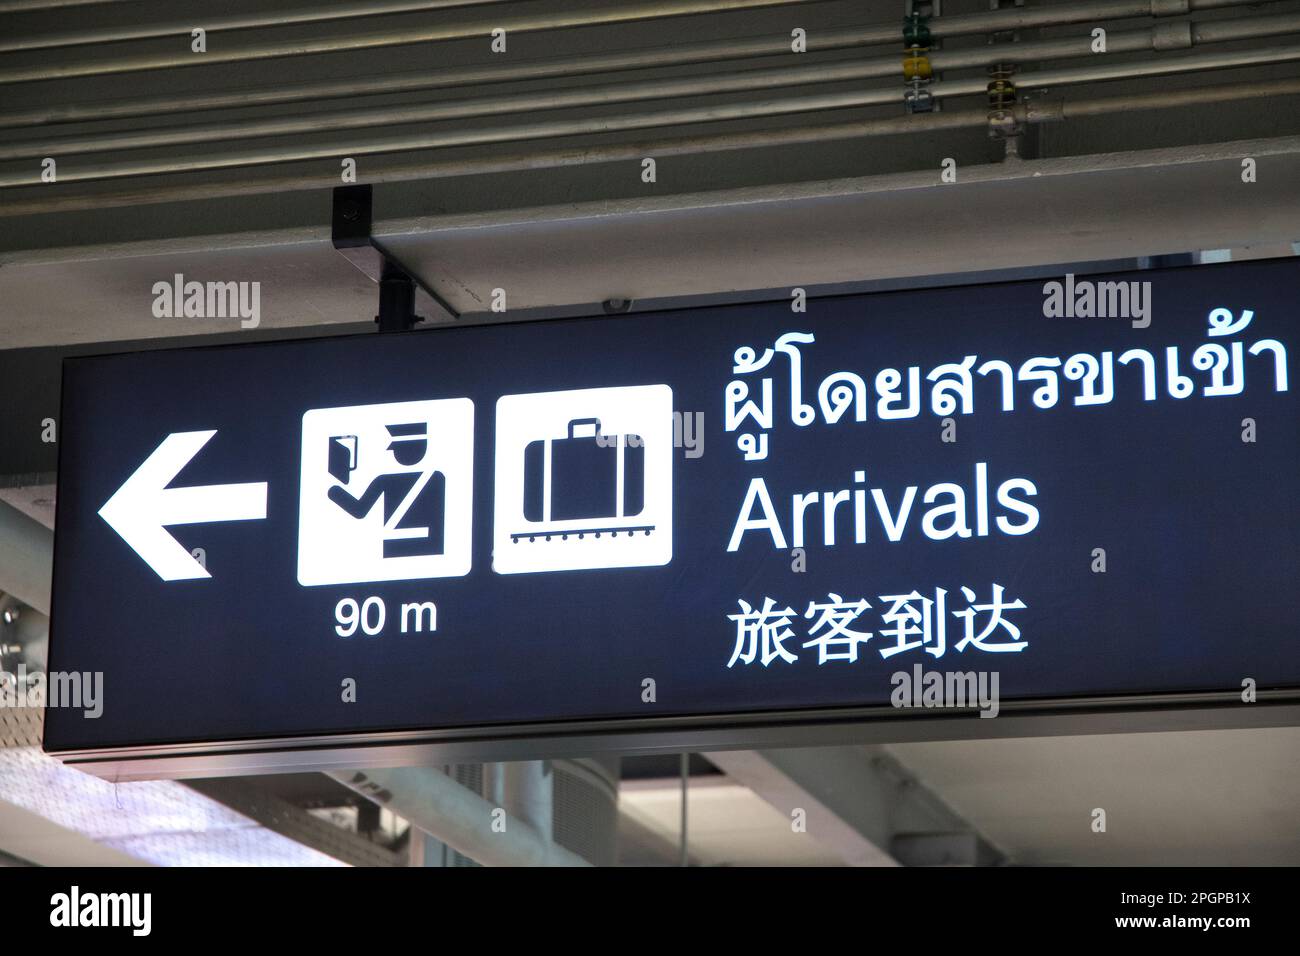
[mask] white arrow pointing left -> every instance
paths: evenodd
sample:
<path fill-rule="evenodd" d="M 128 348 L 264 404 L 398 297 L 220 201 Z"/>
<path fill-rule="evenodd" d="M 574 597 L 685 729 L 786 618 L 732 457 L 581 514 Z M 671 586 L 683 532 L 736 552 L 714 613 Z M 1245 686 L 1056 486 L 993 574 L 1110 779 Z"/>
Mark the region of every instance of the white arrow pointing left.
<path fill-rule="evenodd" d="M 166 487 L 215 434 L 215 430 L 171 433 L 104 505 L 98 513 L 164 581 L 210 578 L 209 572 L 164 529 L 173 525 L 242 520 L 266 519 L 267 482 L 171 488 Z"/>

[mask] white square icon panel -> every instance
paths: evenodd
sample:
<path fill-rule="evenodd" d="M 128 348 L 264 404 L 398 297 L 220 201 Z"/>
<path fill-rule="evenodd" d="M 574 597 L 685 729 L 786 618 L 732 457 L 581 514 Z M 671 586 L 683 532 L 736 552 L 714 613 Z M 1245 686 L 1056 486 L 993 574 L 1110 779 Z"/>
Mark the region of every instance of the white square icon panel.
<path fill-rule="evenodd" d="M 496 421 L 493 569 L 500 574 L 666 565 L 672 558 L 672 389 L 662 385 L 599 388 L 502 396 L 497 402 Z"/>
<path fill-rule="evenodd" d="M 470 572 L 472 557 L 473 441 L 474 405 L 469 398 L 449 399 L 314 409 L 303 415 L 298 558 L 298 580 L 302 586 L 462 576 Z"/>

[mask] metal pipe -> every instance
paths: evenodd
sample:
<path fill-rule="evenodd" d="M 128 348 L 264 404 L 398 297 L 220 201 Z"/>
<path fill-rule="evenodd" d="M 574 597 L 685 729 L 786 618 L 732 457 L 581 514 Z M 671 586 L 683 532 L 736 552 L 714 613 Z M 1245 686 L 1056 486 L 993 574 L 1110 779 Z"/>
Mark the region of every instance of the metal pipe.
<path fill-rule="evenodd" d="M 859 122 L 684 138 L 599 147 L 578 147 L 540 152 L 516 153 L 483 158 L 402 164 L 368 173 L 365 179 L 373 183 L 547 169 L 640 159 L 645 156 L 660 157 L 809 143 L 862 136 L 898 134 L 986 125 L 985 112 L 925 114 Z M 286 189 L 331 188 L 339 182 L 336 170 L 320 174 L 279 175 L 257 178 L 241 177 L 238 183 L 225 184 L 203 183 L 125 190 L 112 195 L 64 197 L 48 197 L 48 186 L 39 187 L 43 198 L 25 203 L 6 199 L 4 213 L 12 216 L 166 200 L 175 201 L 238 194 L 270 193 Z"/>
<path fill-rule="evenodd" d="M 106 3 L 112 3 L 121 2 L 121 0 L 0 0 L 0 13 L 16 13 L 39 12 L 52 9 L 79 6 L 100 5 Z"/>
<path fill-rule="evenodd" d="M 576 147 L 465 159 L 392 164 L 366 173 L 368 182 L 380 183 L 539 170 L 635 160 L 647 156 L 664 157 L 850 140 L 867 137 L 923 133 L 987 126 L 986 111 L 968 110 L 749 132 L 674 138 L 600 147 Z M 51 196 L 48 186 L 28 187 L 35 199 L 6 201 L 4 211 L 9 217 L 163 202 L 175 202 L 306 189 L 329 189 L 338 183 L 338 173 L 332 170 L 314 174 L 301 172 L 242 178 L 237 182 L 200 182 L 122 189 L 109 193 Z M 1063 105 L 1054 100 L 1031 100 L 1016 107 L 1017 118 L 1034 124 L 1067 117 L 1289 96 L 1300 96 L 1299 78 L 1106 98 Z"/>
<path fill-rule="evenodd" d="M 1172 108 L 1203 105 L 1277 96 L 1300 95 L 1300 78 L 1228 85 L 1220 87 L 1182 90 L 1078 101 L 1068 101 L 1061 98 L 1047 98 L 1031 99 L 1025 103 L 1018 118 L 1030 123 L 1056 122 L 1092 116 L 1113 115 L 1119 111 Z"/>
<path fill-rule="evenodd" d="M 1300 14 L 1283 14 L 1268 16 L 1252 16 L 1235 19 L 1227 19 L 1190 22 L 1192 41 L 1194 45 L 1258 38 L 1293 33 L 1300 22 Z"/>
<path fill-rule="evenodd" d="M 0 128 L 183 113 L 235 107 L 247 107 L 382 94 L 563 77 L 789 54 L 789 38 L 778 35 L 717 42 L 707 42 L 590 55 L 574 58 L 554 58 L 510 64 L 456 68 L 438 71 L 349 78 L 264 89 L 251 89 L 168 96 L 164 95 L 116 102 L 96 102 L 46 106 L 0 115 Z M 873 42 L 864 30 L 815 31 L 807 40 L 810 53 L 867 45 Z"/>
<path fill-rule="evenodd" d="M 1156 58 L 1137 64 L 1111 63 L 1088 67 L 1067 67 L 1017 74 L 1014 80 L 1018 88 L 1027 89 L 1170 75 L 1180 73 L 1275 64 L 1300 60 L 1300 45 L 1279 45 L 1236 51 L 1215 51 L 1176 57 Z"/>
<path fill-rule="evenodd" d="M 900 101 L 900 88 L 887 88 L 775 98 L 589 119 L 540 121 L 507 126 L 387 135 L 366 141 L 350 140 L 295 147 L 269 146 L 192 157 L 133 160 L 59 170 L 59 182 L 78 182 L 265 165 L 308 160 L 358 156 L 625 131 L 889 104 Z M 1275 63 L 1300 61 L 1300 44 L 1238 51 L 1219 51 L 1133 63 L 1109 64 L 1018 73 L 1015 84 L 1022 90 Z M 981 95 L 987 91 L 985 77 L 935 82 L 929 89 L 935 98 Z M 36 184 L 41 170 L 28 164 L 29 168 L 0 174 L 0 189 Z"/>
<path fill-rule="evenodd" d="M 357 109 L 325 114 L 310 114 L 228 124 L 216 123 L 172 128 L 12 142 L 0 147 L 0 160 L 29 156 L 53 156 L 253 138 L 400 125 L 513 114 L 527 115 L 540 111 L 588 107 L 855 80 L 885 74 L 879 67 L 882 61 L 864 63 L 817 64 L 782 70 L 755 70 L 735 74 L 656 80 L 594 88 L 581 88 L 374 109 Z M 882 92 L 877 102 L 891 102 L 901 98 L 901 91 Z M 890 72 L 899 72 L 897 59 L 887 61 Z"/>
<path fill-rule="evenodd" d="M 0 115 L 0 128 L 195 112 L 222 108 L 260 106 L 411 91 L 571 76 L 789 54 L 788 39 L 782 35 L 689 44 L 571 58 L 556 58 L 499 66 L 480 66 L 438 71 L 362 77 L 277 87 L 141 98 L 134 100 L 53 105 Z M 1300 32 L 1300 14 L 1192 23 L 1192 44 L 1200 44 Z M 1018 43 L 1016 47 L 1019 62 L 1092 55 L 1090 38 Z M 809 53 L 873 45 L 876 35 L 870 30 L 852 29 L 815 33 L 807 38 Z M 1003 52 L 1000 45 L 955 51 L 933 51 L 929 57 L 937 70 L 984 66 Z M 1160 26 L 1146 30 L 1110 34 L 1108 45 L 1110 52 L 1127 52 L 1153 48 L 1140 40 L 1155 36 Z M 897 56 L 872 60 L 865 76 L 887 76 L 898 72 Z"/>
<path fill-rule="evenodd" d="M 929 23 L 932 35 L 942 37 L 1007 32 L 1034 27 L 1055 26 L 1075 23 L 1127 18 L 1177 16 L 1197 11 L 1239 6 L 1258 6 L 1261 0 L 1088 0 L 1090 2 L 1028 7 L 1009 7 L 987 12 L 932 18 Z"/>
<path fill-rule="evenodd" d="M 329 776 L 361 795 L 403 817 L 414 826 L 485 866 L 590 866 L 586 860 L 542 836 L 535 828 L 518 819 L 506 817 L 504 830 L 499 832 L 493 828 L 495 806 L 439 771 L 428 768 L 413 767 L 388 770 L 346 771 L 329 772 Z"/>
<path fill-rule="evenodd" d="M 897 56 L 857 62 L 818 64 L 775 70 L 751 70 L 731 74 L 680 78 L 497 97 L 480 97 L 445 103 L 351 110 L 224 124 L 211 124 L 16 142 L 0 147 L 0 160 L 98 152 L 395 125 L 683 97 L 847 81 L 890 76 L 900 72 Z M 1092 56 L 1090 36 L 1067 40 L 1015 43 L 1015 59 L 1020 62 Z M 930 55 L 936 71 L 984 66 L 1008 58 L 1005 44 Z M 1107 41 L 1109 53 L 1175 48 L 1169 32 L 1160 27 L 1112 34 Z M 1211 25 L 1209 43 L 1249 36 L 1250 17 Z M 1269 18 L 1279 32 L 1300 32 L 1300 14 Z M 1183 23 L 1173 33 L 1186 47 L 1194 44 L 1198 25 Z M 883 91 L 880 104 L 898 100 L 902 93 Z M 987 81 L 970 81 L 970 93 L 982 92 Z M 1254 36 L 1271 35 L 1256 29 Z M 1115 68 L 1132 72 L 1133 66 Z M 934 92 L 946 88 L 941 81 Z"/>
<path fill-rule="evenodd" d="M 16 598 L 24 604 L 48 616 L 51 603 L 53 532 L 40 523 L 6 502 L 0 501 L 0 590 Z"/>
<path fill-rule="evenodd" d="M 1300 61 L 1300 45 L 1279 45 L 1238 51 L 1215 51 L 1130 62 L 1109 63 L 1031 71 L 1015 74 L 1013 78 L 1016 87 L 1022 91 L 1117 80 L 1128 80 L 1194 72 Z M 931 86 L 931 94 L 937 98 L 984 94 L 987 82 L 983 77 L 959 80 L 938 82 Z"/>
<path fill-rule="evenodd" d="M 209 34 L 219 31 L 252 29 L 262 27 L 274 27 L 452 8 L 490 5 L 511 0 L 372 0 L 348 5 L 293 12 L 272 10 L 265 12 L 196 18 L 144 25 L 132 24 L 90 28 L 68 33 L 0 40 L 0 53 L 29 51 L 177 36 L 188 37 L 193 28 L 201 25 Z"/>
<path fill-rule="evenodd" d="M 638 6 L 504 18 L 497 21 L 421 28 L 410 27 L 373 33 L 295 41 L 267 41 L 236 49 L 212 50 L 199 57 L 191 53 L 145 54 L 82 63 L 29 65 L 0 70 L 0 84 L 6 84 L 269 59 L 489 36 L 491 29 L 501 28 L 511 32 L 528 32 L 808 3 L 820 0 L 713 0 L 709 2 L 659 0 Z M 1035 7 L 1020 7 L 933 19 L 930 23 L 931 34 L 942 38 L 1099 20 L 1183 14 L 1191 11 L 1260 4 L 1261 0 L 1091 0 L 1087 2 Z M 864 32 L 868 43 L 897 43 L 900 30 L 893 22 L 869 27 Z"/>
<path fill-rule="evenodd" d="M 1143 30 L 1109 32 L 1107 38 L 1107 54 L 1183 48 L 1243 39 L 1254 39 L 1300 33 L 1300 12 L 1266 17 L 1244 17 L 1235 19 L 1158 24 Z M 1068 39 L 997 44 L 954 51 L 935 51 L 928 56 L 935 71 L 982 67 L 998 62 L 1039 62 L 1047 60 L 1094 57 L 1091 35 Z M 893 73 L 899 72 L 895 60 Z"/>
<path fill-rule="evenodd" d="M 495 29 L 505 29 L 508 34 L 564 29 L 820 2 L 816 0 L 653 0 L 640 4 L 584 10 L 508 16 L 479 22 L 395 28 L 383 31 L 294 40 L 263 41 L 238 48 L 211 50 L 200 56 L 189 52 L 188 42 L 181 53 L 142 54 L 78 63 L 32 64 L 0 70 L 0 84 L 51 80 L 279 58 L 354 50 L 370 50 L 395 46 L 476 38 L 487 39 Z"/>
<path fill-rule="evenodd" d="M 313 159 L 329 159 L 504 142 L 617 132 L 664 126 L 786 115 L 814 110 L 827 110 L 859 106 L 874 102 L 893 102 L 900 95 L 894 90 L 873 93 L 845 92 L 794 98 L 779 98 L 589 119 L 555 120 L 476 129 L 458 128 L 429 133 L 394 134 L 365 141 L 337 141 L 311 146 L 270 146 L 181 158 L 131 160 L 76 168 L 63 165 L 58 171 L 58 182 L 63 183 L 265 165 Z M 29 185 L 39 181 L 40 167 L 0 173 L 0 188 Z"/>

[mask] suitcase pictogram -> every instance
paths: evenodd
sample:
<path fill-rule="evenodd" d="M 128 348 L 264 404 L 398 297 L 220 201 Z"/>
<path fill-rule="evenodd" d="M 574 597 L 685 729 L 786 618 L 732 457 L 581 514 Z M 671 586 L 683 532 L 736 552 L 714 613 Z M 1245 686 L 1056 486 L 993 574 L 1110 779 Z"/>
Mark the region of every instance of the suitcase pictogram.
<path fill-rule="evenodd" d="M 598 569 L 662 567 L 672 561 L 674 441 L 673 393 L 670 385 L 658 384 L 575 389 L 505 395 L 498 399 L 495 419 L 493 571 L 504 575 Z"/>
<path fill-rule="evenodd" d="M 566 438 L 531 440 L 524 449 L 523 515 L 527 521 L 541 523 L 583 521 L 592 523 L 592 527 L 549 529 L 566 537 L 639 532 L 649 534 L 654 526 L 628 524 L 626 520 L 634 518 L 643 511 L 645 496 L 645 456 L 642 440 L 636 435 L 604 435 L 598 418 L 570 419 Z M 537 538 L 537 530 L 511 536 L 516 540 Z M 546 475 L 548 447 L 550 459 L 549 501 Z M 541 529 L 541 535 L 549 539 L 548 529 Z"/>

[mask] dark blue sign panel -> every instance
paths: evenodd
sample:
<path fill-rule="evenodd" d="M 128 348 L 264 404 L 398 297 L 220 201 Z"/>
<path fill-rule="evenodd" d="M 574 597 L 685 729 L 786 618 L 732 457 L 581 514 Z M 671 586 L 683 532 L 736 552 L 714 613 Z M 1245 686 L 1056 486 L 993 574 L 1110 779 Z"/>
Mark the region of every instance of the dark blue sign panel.
<path fill-rule="evenodd" d="M 51 669 L 104 674 L 103 714 L 50 710 L 45 745 L 55 751 L 341 734 L 889 705 L 897 673 L 996 672 L 1002 700 L 1048 699 L 1300 687 L 1296 623 L 1300 616 L 1300 410 L 1289 353 L 1300 340 L 1300 262 L 1285 261 L 784 302 L 600 319 L 511 324 L 69 360 L 65 372 Z"/>

